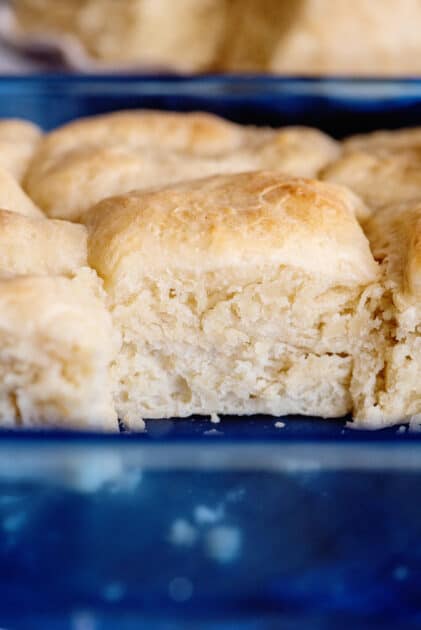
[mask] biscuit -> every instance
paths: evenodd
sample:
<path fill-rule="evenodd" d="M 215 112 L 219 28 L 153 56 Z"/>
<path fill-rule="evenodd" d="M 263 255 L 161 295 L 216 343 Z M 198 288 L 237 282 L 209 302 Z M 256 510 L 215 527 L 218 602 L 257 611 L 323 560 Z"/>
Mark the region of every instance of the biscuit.
<path fill-rule="evenodd" d="M 399 422 L 421 413 L 421 210 L 421 202 L 387 206 L 381 209 L 366 223 L 365 228 L 375 257 L 381 264 L 381 291 L 377 287 L 373 302 L 373 322 L 376 328 L 369 351 L 362 352 L 355 366 L 352 391 L 355 402 L 355 413 L 358 423 L 369 428 L 376 428 Z"/>
<path fill-rule="evenodd" d="M 387 152 L 391 154 L 405 150 L 412 149 L 416 150 L 421 148 L 421 127 L 412 127 L 393 130 L 380 130 L 364 134 L 358 134 L 350 136 L 343 141 L 344 148 L 348 151 L 360 150 L 376 154 L 378 153 Z"/>
<path fill-rule="evenodd" d="M 4 120 L 0 120 L 0 167 L 10 172 L 16 180 L 21 181 L 26 171 L 27 167 L 41 137 L 41 132 L 39 128 L 29 121 L 8 119 Z"/>
<path fill-rule="evenodd" d="M 43 218 L 36 218 L 1 210 L 0 215 L 0 425 L 9 427 L 54 426 L 68 428 L 118 430 L 117 418 L 114 408 L 109 368 L 115 349 L 115 339 L 110 316 L 105 306 L 101 283 L 95 273 L 87 267 L 87 235 L 85 226 Z"/>
<path fill-rule="evenodd" d="M 134 193 L 102 201 L 85 216 L 88 232 L 88 261 L 103 280 L 114 325 L 123 340 L 113 367 L 118 415 L 131 427 L 139 426 L 139 419 L 219 413 L 244 415 L 259 413 L 278 415 L 294 413 L 332 417 L 342 416 L 353 409 L 349 388 L 356 345 L 352 331 L 360 324 L 357 306 L 367 286 L 376 281 L 378 270 L 367 241 L 355 218 L 354 197 L 335 186 L 311 180 L 289 178 L 273 172 L 255 172 L 197 180 L 155 191 Z"/>
<path fill-rule="evenodd" d="M 320 168 L 337 158 L 340 150 L 338 143 L 318 130 L 302 127 L 291 127 L 278 130 L 243 127 L 209 114 L 183 114 L 147 111 L 115 113 L 71 123 L 46 136 L 40 146 L 25 181 L 27 191 L 39 206 L 51 217 L 76 220 L 92 205 L 109 196 L 126 193 L 132 190 L 163 186 L 184 180 L 198 178 L 220 173 L 233 173 L 259 169 L 275 169 L 295 176 L 314 176 Z"/>
<path fill-rule="evenodd" d="M 19 275 L 63 275 L 70 276 L 77 273 L 78 269 L 87 265 L 87 235 L 84 226 L 63 221 L 42 219 L 22 216 L 16 213 L 0 210 L 0 277 L 7 277 Z"/>
<path fill-rule="evenodd" d="M 343 156 L 319 172 L 320 179 L 349 187 L 363 199 L 369 207 L 375 210 L 385 205 L 415 200 L 421 197 L 421 148 L 400 149 L 393 152 L 386 149 L 378 149 L 370 151 L 352 150 L 345 152 Z"/>
<path fill-rule="evenodd" d="M 109 316 L 100 298 L 96 297 L 89 284 L 79 278 L 72 279 L 55 276 L 21 276 L 0 281 L 0 424 L 4 427 L 50 427 L 73 428 L 88 430 L 117 430 L 117 420 L 111 398 L 108 365 L 112 357 L 112 332 Z"/>
<path fill-rule="evenodd" d="M 21 29 L 30 33 L 63 33 L 75 37 L 92 57 L 107 63 L 134 63 L 145 66 L 172 68 L 182 71 L 196 71 L 207 68 L 212 64 L 224 34 L 227 7 L 231 0 L 144 0 L 73 0 L 62 2 L 54 0 L 14 0 L 16 15 Z"/>
<path fill-rule="evenodd" d="M 226 18 L 227 25 L 223 44 L 220 49 L 217 64 L 220 70 L 247 71 L 265 71 L 269 68 L 276 46 L 282 38 L 294 25 L 299 18 L 303 0 L 286 1 L 278 0 L 230 0 Z"/>
<path fill-rule="evenodd" d="M 10 172 L 0 167 L 0 208 L 31 217 L 39 218 L 44 216 L 42 212 L 34 203 L 31 199 L 23 190 Z"/>
<path fill-rule="evenodd" d="M 248 150 L 255 159 L 255 168 L 265 170 L 276 170 L 289 175 L 301 177 L 315 177 L 321 169 L 339 157 L 341 151 L 339 143 L 329 136 L 317 129 L 301 126 L 290 126 L 268 132 L 264 129 L 255 131 L 259 140 L 255 145 L 249 140 L 250 147 L 246 146 L 243 151 L 246 155 Z"/>
<path fill-rule="evenodd" d="M 353 0 L 352 4 L 344 0 L 302 0 L 294 18 L 274 49 L 268 68 L 273 72 L 305 75 L 317 74 L 389 75 L 419 74 L 421 68 L 420 57 L 421 47 L 419 37 L 421 22 L 421 4 L 415 0 Z"/>
<path fill-rule="evenodd" d="M 395 204 L 418 199 L 421 195 L 421 128 L 404 128 L 390 131 L 383 130 L 371 133 L 352 136 L 343 141 L 344 154 L 336 161 L 324 168 L 320 174 L 321 178 L 348 186 L 363 198 L 369 206 L 375 209 L 385 205 Z"/>

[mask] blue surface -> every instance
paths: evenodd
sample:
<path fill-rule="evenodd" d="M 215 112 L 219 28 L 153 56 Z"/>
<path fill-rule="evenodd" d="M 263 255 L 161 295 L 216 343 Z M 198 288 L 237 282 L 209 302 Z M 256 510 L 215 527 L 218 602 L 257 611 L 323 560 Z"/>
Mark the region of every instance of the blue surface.
<path fill-rule="evenodd" d="M 0 628 L 96 630 L 140 628 L 175 629 L 308 629 L 421 628 L 421 512 L 418 496 L 421 485 L 421 437 L 391 430 L 367 434 L 346 429 L 344 421 L 334 422 L 300 418 L 283 419 L 287 426 L 278 429 L 273 418 L 236 419 L 228 418 L 217 426 L 203 421 L 152 421 L 145 435 L 102 436 L 42 433 L 0 433 Z M 290 80 L 262 78 L 97 78 L 55 77 L 8 78 L 0 80 L 0 117 L 20 116 L 34 120 L 47 129 L 80 116 L 124 108 L 145 107 L 183 110 L 204 109 L 241 122 L 259 124 L 314 124 L 338 136 L 375 128 L 421 124 L 421 81 Z"/>
<path fill-rule="evenodd" d="M 300 434 L 301 420 L 277 430 L 272 420 L 236 422 L 226 421 L 217 426 L 219 434 L 207 434 L 210 424 L 196 421 L 193 432 L 181 425 L 182 435 L 168 423 L 154 422 L 155 430 L 144 435 L 107 437 L 47 434 L 2 437 L 0 467 L 0 619 L 3 627 L 15 628 L 338 628 L 420 628 L 421 552 L 419 545 L 421 522 L 418 497 L 421 477 L 420 438 L 405 435 L 348 433 L 336 436 Z"/>
<path fill-rule="evenodd" d="M 421 80 L 390 81 L 386 80 L 318 79 L 287 79 L 268 77 L 226 77 L 212 76 L 187 78 L 179 77 L 157 78 L 153 77 L 51 76 L 8 77 L 0 80 L 0 117 L 20 116 L 32 119 L 47 130 L 60 124 L 81 116 L 121 109 L 141 107 L 187 111 L 196 109 L 211 111 L 242 123 L 278 125 L 289 124 L 308 124 L 317 126 L 337 136 L 377 128 L 421 124 Z"/>

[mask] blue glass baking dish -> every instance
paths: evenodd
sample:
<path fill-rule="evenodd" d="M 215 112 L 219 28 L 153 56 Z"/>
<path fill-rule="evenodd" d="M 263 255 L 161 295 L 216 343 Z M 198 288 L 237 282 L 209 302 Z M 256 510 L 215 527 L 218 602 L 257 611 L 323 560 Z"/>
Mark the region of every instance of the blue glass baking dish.
<path fill-rule="evenodd" d="M 386 80 L 380 79 L 345 79 L 280 78 L 265 76 L 200 76 L 187 78 L 174 76 L 125 76 L 31 75 L 2 78 L 0 82 L 0 117 L 20 116 L 32 119 L 46 129 L 50 129 L 62 123 L 80 116 L 121 109 L 141 107 L 188 111 L 197 109 L 211 111 L 242 123 L 274 125 L 293 124 L 307 124 L 319 127 L 337 136 L 379 128 L 385 128 L 420 124 L 421 79 Z"/>
<path fill-rule="evenodd" d="M 114 628 L 220 629 L 421 628 L 421 508 L 417 499 L 421 482 L 421 434 L 407 432 L 405 426 L 373 434 L 348 430 L 344 421 L 321 421 L 317 419 L 260 417 L 247 419 L 225 418 L 217 425 L 201 420 L 155 421 L 148 423 L 146 434 L 106 436 L 59 433 L 0 432 L 0 627 L 90 630 Z M 140 107 L 182 110 L 205 109 L 247 124 L 313 124 L 337 136 L 377 128 L 421 124 L 421 81 L 287 79 L 239 77 L 47 77 L 13 77 L 0 80 L 0 117 L 22 116 L 50 129 L 73 118 L 113 110 Z"/>

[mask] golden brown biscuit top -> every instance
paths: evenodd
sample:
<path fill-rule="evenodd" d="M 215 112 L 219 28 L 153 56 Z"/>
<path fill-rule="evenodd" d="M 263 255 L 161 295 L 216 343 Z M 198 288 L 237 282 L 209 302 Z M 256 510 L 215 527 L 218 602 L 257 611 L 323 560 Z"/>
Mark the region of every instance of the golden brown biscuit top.
<path fill-rule="evenodd" d="M 33 142 L 41 138 L 41 131 L 37 125 L 29 121 L 21 119 L 4 119 L 0 121 L 0 142 Z"/>
<path fill-rule="evenodd" d="M 161 112 L 150 110 L 131 110 L 91 117 L 72 122 L 50 133 L 45 139 L 41 148 L 51 156 L 76 149 L 82 143 L 86 146 L 105 146 L 119 144 L 146 148 L 152 145 L 173 150 L 184 151 L 203 156 L 214 156 L 232 150 L 240 146 L 242 139 L 242 127 L 214 115 L 200 112 L 196 113 Z"/>
<path fill-rule="evenodd" d="M 63 33 L 77 39 L 89 55 L 111 64 L 129 66 L 136 64 L 136 70 L 149 65 L 155 70 L 174 68 L 186 72 L 207 69 L 213 61 L 225 31 L 226 10 L 233 0 L 14 0 L 19 29 L 25 32 L 51 35 Z"/>
<path fill-rule="evenodd" d="M 11 173 L 0 166 L 0 209 L 7 210 L 31 217 L 36 217 L 40 218 L 44 216 L 40 209 L 35 204 L 27 194 L 25 193 Z"/>
<path fill-rule="evenodd" d="M 339 143 L 329 136 L 317 129 L 301 126 L 289 126 L 284 128 L 273 130 L 259 129 L 254 132 L 255 142 L 251 142 L 251 133 L 245 144 L 242 154 L 253 156 L 256 169 L 263 169 L 278 170 L 286 174 L 303 177 L 314 177 L 320 169 L 339 157 L 341 151 Z"/>
<path fill-rule="evenodd" d="M 416 0 L 354 0 L 350 3 L 346 0 L 295 0 L 286 4 L 299 5 L 296 16 L 274 49 L 270 66 L 272 71 L 279 73 L 312 74 L 349 74 L 353 76 L 382 75 L 418 75 L 420 70 L 419 53 L 419 32 L 421 20 L 421 4 Z"/>
<path fill-rule="evenodd" d="M 33 160 L 25 181 L 26 188 L 32 197 L 49 216 L 77 220 L 86 209 L 105 197 L 221 173 L 230 173 L 261 169 L 271 169 L 298 176 L 315 176 L 320 168 L 337 158 L 340 151 L 339 144 L 321 131 L 304 127 L 287 127 L 282 129 L 258 128 L 241 126 L 209 114 L 191 114 L 145 111 L 116 113 L 75 122 L 61 128 L 46 136 Z"/>
<path fill-rule="evenodd" d="M 321 173 L 321 177 L 329 181 L 334 181 L 350 187 L 364 198 L 368 204 L 376 208 L 386 205 L 421 199 L 421 127 L 392 130 L 382 130 L 366 134 L 360 134 L 346 138 L 343 142 L 344 154 L 336 161 L 326 167 Z"/>
<path fill-rule="evenodd" d="M 384 265 L 388 282 L 403 295 L 417 301 L 421 300 L 421 202 L 416 203 L 406 203 L 398 205 L 393 204 L 380 209 L 374 216 L 370 218 L 365 227 L 366 233 L 370 240 L 374 257 Z"/>
<path fill-rule="evenodd" d="M 256 172 L 226 176 L 218 176 L 186 183 L 147 193 L 134 193 L 102 201 L 85 216 L 90 235 L 88 240 L 89 262 L 110 286 L 118 275 L 143 273 L 147 269 L 164 269 L 177 266 L 199 271 L 206 271 L 232 265 L 292 265 L 306 272 L 326 277 L 329 281 L 355 284 L 368 282 L 376 276 L 377 270 L 366 239 L 355 218 L 355 210 L 360 202 L 350 191 L 318 181 L 286 177 L 273 172 Z"/>
<path fill-rule="evenodd" d="M 41 130 L 35 125 L 29 121 L 10 119 L 0 120 L 0 166 L 12 174 L 14 178 L 19 181 L 23 178 L 31 158 L 41 138 Z"/>
<path fill-rule="evenodd" d="M 414 127 L 410 128 L 403 128 L 395 130 L 380 130 L 365 134 L 359 134 L 348 137 L 344 140 L 343 145 L 346 150 L 360 150 L 377 153 L 379 151 L 390 151 L 390 152 L 414 148 L 421 148 L 421 127 Z"/>
<path fill-rule="evenodd" d="M 60 221 L 27 217 L 16 213 L 0 210 L 0 276 L 6 276 L 27 274 L 44 275 L 69 275 L 75 272 L 79 268 L 87 264 L 86 231 L 85 226 Z"/>
<path fill-rule="evenodd" d="M 414 147 L 393 152 L 383 149 L 378 149 L 370 151 L 356 150 L 348 151 L 336 161 L 329 165 L 320 172 L 321 179 L 347 186 L 363 198 L 368 205 L 374 209 L 393 203 L 414 200 L 421 198 L 421 148 Z"/>

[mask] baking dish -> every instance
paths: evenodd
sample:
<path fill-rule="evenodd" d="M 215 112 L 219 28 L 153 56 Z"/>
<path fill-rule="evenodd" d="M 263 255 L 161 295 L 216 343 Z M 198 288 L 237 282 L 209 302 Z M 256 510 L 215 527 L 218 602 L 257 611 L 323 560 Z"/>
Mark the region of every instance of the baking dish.
<path fill-rule="evenodd" d="M 345 79 L 279 78 L 267 76 L 239 75 L 185 77 L 163 76 L 125 76 L 31 75 L 4 77 L 0 83 L 0 117 L 22 117 L 31 119 L 47 130 L 77 117 L 121 109 L 141 107 L 186 111 L 197 109 L 210 111 L 245 124 L 306 124 L 316 126 L 338 136 L 381 128 L 391 128 L 420 124 L 421 79 L 386 80 L 382 79 Z"/>
<path fill-rule="evenodd" d="M 407 433 L 405 426 L 379 433 L 358 433 L 347 428 L 344 421 L 262 418 L 229 418 L 216 425 L 202 420 L 151 421 L 145 435 L 96 436 L 59 433 L 0 433 L 0 625 L 5 627 L 80 628 L 313 628 L 418 627 L 421 622 L 421 557 L 417 545 L 421 532 L 421 513 L 416 500 L 421 477 L 421 439 L 417 433 Z M 31 119 L 47 130 L 79 116 L 135 107 L 211 111 L 246 124 L 312 124 L 338 136 L 383 127 L 421 124 L 421 81 L 277 79 L 262 77 L 46 77 L 11 77 L 0 81 L 0 117 L 18 116 Z"/>

